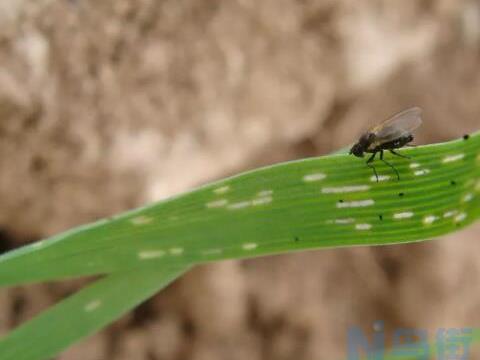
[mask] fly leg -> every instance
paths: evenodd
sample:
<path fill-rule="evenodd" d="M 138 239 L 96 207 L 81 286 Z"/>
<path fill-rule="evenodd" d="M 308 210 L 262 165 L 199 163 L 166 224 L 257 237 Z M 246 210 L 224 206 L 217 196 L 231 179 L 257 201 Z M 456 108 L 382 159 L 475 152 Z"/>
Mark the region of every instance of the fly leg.
<path fill-rule="evenodd" d="M 379 182 L 379 180 L 377 172 L 374 166 L 374 165 L 370 164 L 374 161 L 376 154 L 376 152 L 374 152 L 372 156 L 367 160 L 366 165 L 372 169 L 376 178 L 376 181 Z"/>
<path fill-rule="evenodd" d="M 393 165 L 388 162 L 383 158 L 384 153 L 383 149 L 380 153 L 380 160 L 383 161 L 383 162 L 394 170 L 397 176 L 398 180 L 400 180 L 400 178 L 399 174 L 397 170 Z M 392 149 L 391 151 L 393 151 Z M 401 157 L 403 157 L 402 155 Z"/>
<path fill-rule="evenodd" d="M 393 154 L 400 157 L 408 159 L 412 159 L 411 158 L 407 156 L 396 152 L 392 149 L 388 150 Z"/>

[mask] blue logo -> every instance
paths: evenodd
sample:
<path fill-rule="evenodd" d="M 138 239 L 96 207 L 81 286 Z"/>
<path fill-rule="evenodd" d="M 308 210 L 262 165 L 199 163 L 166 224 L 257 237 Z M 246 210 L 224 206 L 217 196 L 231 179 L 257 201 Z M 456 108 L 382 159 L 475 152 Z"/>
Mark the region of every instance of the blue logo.
<path fill-rule="evenodd" d="M 473 332 L 472 328 L 440 328 L 436 330 L 434 335 L 429 338 L 428 331 L 423 329 L 403 328 L 394 329 L 390 337 L 387 338 L 383 321 L 376 321 L 373 325 L 374 332 L 370 338 L 358 327 L 352 327 L 348 329 L 347 340 L 347 355 L 348 360 L 384 360 L 388 352 L 389 357 L 400 360 L 404 359 L 429 360 L 434 356 L 438 360 L 469 360 L 469 352 L 470 344 L 472 340 Z M 387 344 L 391 344 L 391 350 L 386 350 Z"/>

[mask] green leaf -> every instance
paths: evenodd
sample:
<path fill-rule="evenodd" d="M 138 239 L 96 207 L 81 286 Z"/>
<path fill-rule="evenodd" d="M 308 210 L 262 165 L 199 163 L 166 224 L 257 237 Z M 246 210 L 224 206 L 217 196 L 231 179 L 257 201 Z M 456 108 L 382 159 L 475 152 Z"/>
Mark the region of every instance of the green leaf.
<path fill-rule="evenodd" d="M 386 159 L 398 169 L 402 180 L 398 180 L 391 168 L 377 160 L 375 164 L 382 180 L 377 183 L 365 161 L 343 153 L 285 163 L 256 170 L 217 182 L 173 198 L 71 230 L 59 235 L 0 256 L 0 286 L 100 274 L 111 274 L 14 331 L 0 342 L 0 358 L 39 359 L 48 354 L 53 354 L 111 321 L 173 279 L 177 274 L 166 269 L 185 269 L 192 265 L 225 259 L 241 258 L 326 247 L 389 244 L 425 240 L 454 231 L 475 221 L 479 215 L 480 167 L 480 132 L 467 139 L 400 150 L 409 160 L 388 155 Z M 99 322 L 85 315 L 86 306 L 99 298 L 104 307 L 98 308 Z M 117 299 L 120 293 L 130 294 L 124 299 Z M 61 324 L 56 332 L 52 324 Z M 29 343 L 28 347 L 19 348 L 22 343 Z M 49 333 L 48 339 L 41 335 Z"/>
<path fill-rule="evenodd" d="M 188 268 L 170 269 L 144 269 L 140 268 L 133 272 L 120 272 L 106 276 L 76 293 L 13 331 L 5 337 L 0 340 L 0 360 L 21 360 L 44 359 L 54 355 L 63 349 L 82 338 L 93 333 L 114 320 L 167 285 Z"/>
<path fill-rule="evenodd" d="M 477 132 L 468 139 L 405 149 L 401 152 L 412 160 L 386 155 L 386 159 L 400 171 L 401 180 L 398 181 L 392 169 L 377 160 L 376 165 L 381 181 L 377 183 L 364 160 L 343 154 L 300 160 L 263 168 L 223 180 L 171 199 L 69 231 L 47 240 L 8 253 L 0 257 L 0 286 L 96 274 L 104 274 L 142 266 L 173 266 L 326 247 L 401 243 L 428 239 L 451 232 L 474 221 L 479 216 L 479 166 L 480 136 Z"/>

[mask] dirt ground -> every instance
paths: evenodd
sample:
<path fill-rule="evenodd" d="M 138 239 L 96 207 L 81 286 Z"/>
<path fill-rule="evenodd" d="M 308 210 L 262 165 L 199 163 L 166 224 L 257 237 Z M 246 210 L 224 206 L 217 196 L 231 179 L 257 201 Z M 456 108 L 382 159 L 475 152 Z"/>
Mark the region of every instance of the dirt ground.
<path fill-rule="evenodd" d="M 17 1 L 0 0 L 0 251 L 4 251 L 78 225 L 178 193 L 205 182 L 265 164 L 327 153 L 352 142 L 362 129 L 409 105 L 422 106 L 426 118 L 416 143 L 448 140 L 480 128 L 480 5 L 476 0 L 423 0 L 419 1 L 358 0 L 268 0 L 196 1 L 192 0 L 136 1 L 111 0 Z M 432 339 L 437 328 L 474 326 L 480 324 L 480 294 L 476 280 L 480 277 L 478 225 L 438 241 L 398 246 L 316 251 L 198 267 L 121 320 L 57 357 L 62 360 L 186 360 L 288 360 L 333 360 L 345 356 L 347 327 L 355 325 L 370 330 L 375 320 L 384 320 L 387 328 L 408 327 L 428 329 Z M 81 280 L 58 284 L 43 284 L 0 291 L 0 329 L 3 333 L 80 287 Z"/>

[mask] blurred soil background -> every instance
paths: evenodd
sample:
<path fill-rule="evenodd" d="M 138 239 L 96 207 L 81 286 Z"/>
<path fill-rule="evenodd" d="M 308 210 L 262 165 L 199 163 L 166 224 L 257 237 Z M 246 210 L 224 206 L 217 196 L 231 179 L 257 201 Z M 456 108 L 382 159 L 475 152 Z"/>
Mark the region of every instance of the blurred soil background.
<path fill-rule="evenodd" d="M 401 1 L 379 0 L 267 0 L 197 1 L 193 0 L 17 1 L 0 0 L 0 250 L 7 250 L 81 224 L 169 196 L 213 180 L 261 165 L 327 153 L 352 142 L 363 129 L 410 105 L 423 107 L 425 122 L 416 139 L 417 144 L 450 139 L 480 129 L 480 2 L 472 0 L 441 0 Z M 230 261 L 198 267 L 158 295 L 105 330 L 64 352 L 58 359 L 106 360 L 236 360 L 339 359 L 345 355 L 347 327 L 355 325 L 370 330 L 375 320 L 384 320 L 388 330 L 399 326 L 428 329 L 433 340 L 436 328 L 480 325 L 480 273 L 478 225 L 438 241 L 411 245 L 317 251 L 245 261 Z M 0 333 L 7 331 L 80 287 L 83 280 L 4 289 L 0 293 Z"/>

